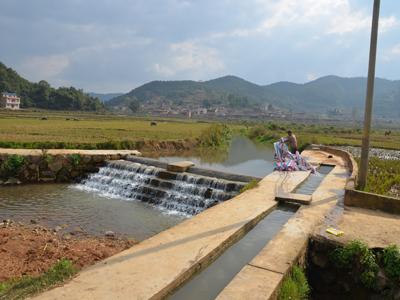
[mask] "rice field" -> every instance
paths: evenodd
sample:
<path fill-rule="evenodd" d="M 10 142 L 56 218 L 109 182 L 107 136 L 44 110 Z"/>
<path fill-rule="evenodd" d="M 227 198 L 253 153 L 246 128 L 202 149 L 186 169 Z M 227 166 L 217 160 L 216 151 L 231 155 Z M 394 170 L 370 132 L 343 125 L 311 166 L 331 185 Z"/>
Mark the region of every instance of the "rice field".
<path fill-rule="evenodd" d="M 0 141 L 2 144 L 11 143 L 26 143 L 45 142 L 74 144 L 85 143 L 97 143 L 123 140 L 127 141 L 150 140 L 169 140 L 192 139 L 199 137 L 202 131 L 211 124 L 177 120 L 158 120 L 156 126 L 152 126 L 150 120 L 115 116 L 109 115 L 94 115 L 87 114 L 77 115 L 73 115 L 58 113 L 22 113 L 14 114 L 9 112 L 0 114 Z"/>

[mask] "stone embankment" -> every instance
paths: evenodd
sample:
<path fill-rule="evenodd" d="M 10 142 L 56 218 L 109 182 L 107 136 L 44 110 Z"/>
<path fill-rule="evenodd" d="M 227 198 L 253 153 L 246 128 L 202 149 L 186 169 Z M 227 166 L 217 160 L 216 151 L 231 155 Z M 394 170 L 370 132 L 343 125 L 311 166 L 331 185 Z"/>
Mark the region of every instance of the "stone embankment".
<path fill-rule="evenodd" d="M 375 148 L 371 148 L 370 151 L 370 156 L 375 157 L 386 160 L 400 160 L 400 150 L 394 150 Z M 361 155 L 361 149 L 360 147 L 346 146 L 342 146 L 340 147 L 336 147 L 338 148 L 346 151 L 351 153 L 354 157 L 360 157 Z"/>
<path fill-rule="evenodd" d="M 128 155 L 140 155 L 139 151 L 131 150 L 120 151 L 112 150 L 36 150 L 14 149 L 0 149 L 0 185 L 27 183 L 72 182 L 78 180 L 90 172 L 96 172 L 100 166 L 104 164 L 106 160 L 117 160 L 125 157 Z"/>

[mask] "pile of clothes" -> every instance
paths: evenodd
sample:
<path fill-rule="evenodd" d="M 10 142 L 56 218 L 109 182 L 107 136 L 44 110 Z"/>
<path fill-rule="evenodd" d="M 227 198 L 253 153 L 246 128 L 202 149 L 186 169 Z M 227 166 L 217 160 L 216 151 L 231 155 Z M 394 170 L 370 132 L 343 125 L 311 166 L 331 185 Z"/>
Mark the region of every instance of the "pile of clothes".
<path fill-rule="evenodd" d="M 274 143 L 275 155 L 275 159 L 274 170 L 283 171 L 305 171 L 310 170 L 315 173 L 315 168 L 310 164 L 300 155 L 298 151 L 294 154 L 290 152 L 287 146 L 282 139 L 279 141 Z"/>

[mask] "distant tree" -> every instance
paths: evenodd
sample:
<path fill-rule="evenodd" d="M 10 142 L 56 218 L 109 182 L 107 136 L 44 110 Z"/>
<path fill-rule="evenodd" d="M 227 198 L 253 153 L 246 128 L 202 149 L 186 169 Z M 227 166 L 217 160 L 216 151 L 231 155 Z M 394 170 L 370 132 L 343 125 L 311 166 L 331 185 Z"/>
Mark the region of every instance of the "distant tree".
<path fill-rule="evenodd" d="M 21 97 L 21 107 L 36 107 L 48 109 L 71 110 L 85 110 L 89 111 L 98 110 L 103 110 L 105 107 L 98 98 L 92 97 L 86 94 L 82 90 L 71 87 L 63 87 L 56 89 L 52 88 L 49 83 L 44 80 L 42 80 L 37 83 L 32 83 L 18 75 L 19 74 L 10 68 L 8 68 L 0 62 L 0 92 L 14 92 Z"/>
<path fill-rule="evenodd" d="M 132 99 L 131 99 L 128 105 L 129 109 L 134 113 L 139 111 L 140 108 L 140 104 L 138 100 L 134 98 Z"/>
<path fill-rule="evenodd" d="M 206 99 L 205 98 L 202 102 L 202 106 L 208 109 L 209 108 L 211 107 L 211 103 L 210 100 Z"/>

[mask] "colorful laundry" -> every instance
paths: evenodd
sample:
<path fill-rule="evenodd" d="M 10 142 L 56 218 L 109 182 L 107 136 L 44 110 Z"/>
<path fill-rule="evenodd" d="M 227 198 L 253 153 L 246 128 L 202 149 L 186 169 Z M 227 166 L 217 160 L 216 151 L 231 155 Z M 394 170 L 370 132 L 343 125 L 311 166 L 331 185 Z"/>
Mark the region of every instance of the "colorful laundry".
<path fill-rule="evenodd" d="M 290 152 L 287 146 L 282 139 L 279 141 L 274 143 L 275 157 L 274 170 L 283 171 L 303 171 L 310 170 L 315 173 L 315 168 L 310 164 L 302 157 L 298 151 L 294 154 Z"/>

